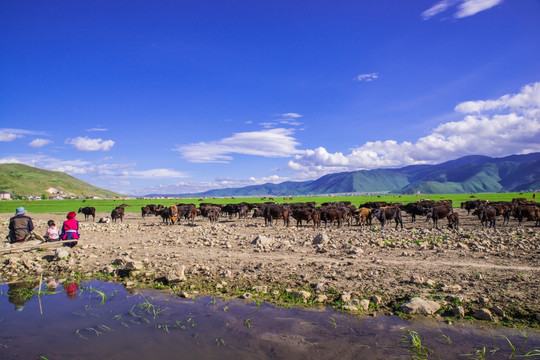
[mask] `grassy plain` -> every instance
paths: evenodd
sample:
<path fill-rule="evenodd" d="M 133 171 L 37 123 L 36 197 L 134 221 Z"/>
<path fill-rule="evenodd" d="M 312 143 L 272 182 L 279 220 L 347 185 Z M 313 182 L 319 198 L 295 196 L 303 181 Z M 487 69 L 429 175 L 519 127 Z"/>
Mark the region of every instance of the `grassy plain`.
<path fill-rule="evenodd" d="M 155 199 L 131 199 L 127 200 L 117 199 L 89 200 L 39 200 L 32 201 L 16 200 L 6 200 L 0 201 L 0 213 L 14 213 L 17 207 L 22 206 L 31 213 L 62 213 L 70 211 L 76 211 L 81 207 L 90 206 L 95 207 L 97 212 L 109 212 L 117 206 L 124 203 L 131 206 L 125 208 L 127 212 L 140 212 L 140 208 L 148 204 L 161 204 L 167 206 L 180 203 L 193 203 L 197 205 L 202 202 L 209 202 L 219 204 L 237 203 L 241 202 L 256 203 L 271 201 L 269 197 L 263 199 L 259 197 L 239 198 L 232 198 L 207 198 Z M 349 201 L 357 206 L 366 202 L 375 201 L 398 202 L 405 204 L 423 199 L 431 199 L 436 200 L 449 199 L 453 201 L 454 207 L 459 207 L 461 202 L 477 199 L 495 201 L 510 201 L 514 198 L 521 198 L 532 199 L 533 193 L 482 193 L 480 194 L 435 194 L 409 195 L 337 196 L 323 196 L 285 197 L 275 196 L 273 201 L 280 203 L 305 202 L 315 202 L 319 205 L 325 202 L 344 201 Z"/>

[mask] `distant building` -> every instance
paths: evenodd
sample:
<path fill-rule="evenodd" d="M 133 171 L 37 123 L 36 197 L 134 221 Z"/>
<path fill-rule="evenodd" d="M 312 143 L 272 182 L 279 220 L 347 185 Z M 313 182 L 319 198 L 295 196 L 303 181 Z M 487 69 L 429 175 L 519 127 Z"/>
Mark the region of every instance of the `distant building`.
<path fill-rule="evenodd" d="M 0 199 L 3 200 L 11 200 L 11 194 L 5 191 L 0 191 Z"/>

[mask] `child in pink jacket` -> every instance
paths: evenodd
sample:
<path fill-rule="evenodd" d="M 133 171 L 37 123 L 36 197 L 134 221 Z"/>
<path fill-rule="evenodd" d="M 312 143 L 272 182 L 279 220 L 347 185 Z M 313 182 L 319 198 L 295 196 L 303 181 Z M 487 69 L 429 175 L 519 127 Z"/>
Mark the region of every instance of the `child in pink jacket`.
<path fill-rule="evenodd" d="M 46 241 L 52 242 L 53 241 L 58 241 L 59 239 L 59 228 L 58 228 L 53 220 L 49 220 L 48 223 L 49 228 L 48 228 L 44 237 L 45 237 Z"/>
<path fill-rule="evenodd" d="M 69 212 L 67 215 L 67 220 L 63 222 L 62 228 L 62 232 L 60 235 L 61 240 L 79 239 L 78 227 L 78 222 L 75 218 L 77 214 L 74 212 Z M 64 246 L 74 247 L 77 243 L 76 241 L 72 242 L 64 243 Z"/>

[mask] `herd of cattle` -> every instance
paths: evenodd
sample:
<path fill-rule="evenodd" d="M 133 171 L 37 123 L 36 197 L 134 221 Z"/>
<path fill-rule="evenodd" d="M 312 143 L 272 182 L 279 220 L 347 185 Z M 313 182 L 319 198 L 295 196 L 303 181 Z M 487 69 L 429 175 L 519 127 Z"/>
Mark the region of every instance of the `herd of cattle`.
<path fill-rule="evenodd" d="M 336 225 L 340 227 L 344 224 L 350 225 L 354 223 L 364 229 L 372 224 L 372 219 L 377 219 L 381 225 L 381 230 L 389 222 L 395 221 L 395 229 L 403 228 L 402 212 L 411 215 L 411 221 L 415 222 L 417 216 L 426 216 L 426 222 L 432 220 L 434 228 L 439 229 L 439 220 L 447 219 L 449 228 L 458 229 L 459 225 L 459 214 L 453 210 L 452 200 L 421 200 L 416 202 L 407 204 L 380 202 L 367 202 L 357 207 L 348 201 L 327 203 L 317 206 L 315 202 L 279 204 L 273 202 L 259 203 L 239 203 L 226 205 L 207 203 L 201 203 L 198 208 L 193 204 L 179 204 L 168 207 L 161 205 L 147 205 L 141 208 L 142 217 L 153 216 L 160 216 L 164 223 L 173 225 L 184 220 L 188 223 L 194 224 L 195 218 L 199 215 L 208 219 L 213 226 L 221 217 L 247 219 L 251 214 L 252 218 L 263 217 L 267 226 L 271 226 L 274 220 L 282 219 L 284 226 L 289 226 L 291 216 L 297 222 L 297 226 L 302 226 L 302 221 L 307 224 L 311 222 L 315 228 L 320 227 L 323 222 L 325 227 Z M 535 226 L 540 226 L 540 204 L 523 198 L 518 198 L 511 201 L 492 202 L 480 200 L 472 200 L 461 203 L 461 208 L 467 210 L 469 215 L 477 216 L 483 228 L 489 227 L 496 230 L 497 218 L 501 216 L 503 220 L 502 224 L 508 224 L 511 218 L 516 219 L 521 227 L 523 220 L 535 221 Z M 123 221 L 125 207 L 131 205 L 123 204 L 111 211 L 111 218 L 114 223 L 118 220 Z M 83 213 L 86 221 L 90 215 L 95 219 L 95 208 L 91 207 L 79 208 L 79 213 Z"/>

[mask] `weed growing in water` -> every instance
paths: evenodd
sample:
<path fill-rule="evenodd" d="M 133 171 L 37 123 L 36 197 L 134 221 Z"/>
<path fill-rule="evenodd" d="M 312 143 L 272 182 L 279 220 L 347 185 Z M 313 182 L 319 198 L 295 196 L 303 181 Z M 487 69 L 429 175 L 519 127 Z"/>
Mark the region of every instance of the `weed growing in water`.
<path fill-rule="evenodd" d="M 244 325 L 249 328 L 251 327 L 251 321 L 250 319 L 246 319 L 244 322 Z"/>
<path fill-rule="evenodd" d="M 418 355 L 418 359 L 427 359 L 432 352 L 432 350 L 422 344 L 422 340 L 420 335 L 416 332 L 405 328 L 403 328 L 407 330 L 407 335 L 404 336 L 406 342 L 410 342 L 411 346 L 410 345 L 410 350 L 417 355 Z"/>
<path fill-rule="evenodd" d="M 331 324 L 335 327 L 333 328 L 337 328 L 337 323 L 335 319 L 333 318 L 335 317 L 330 317 L 330 321 L 329 319 L 330 324 Z"/>

